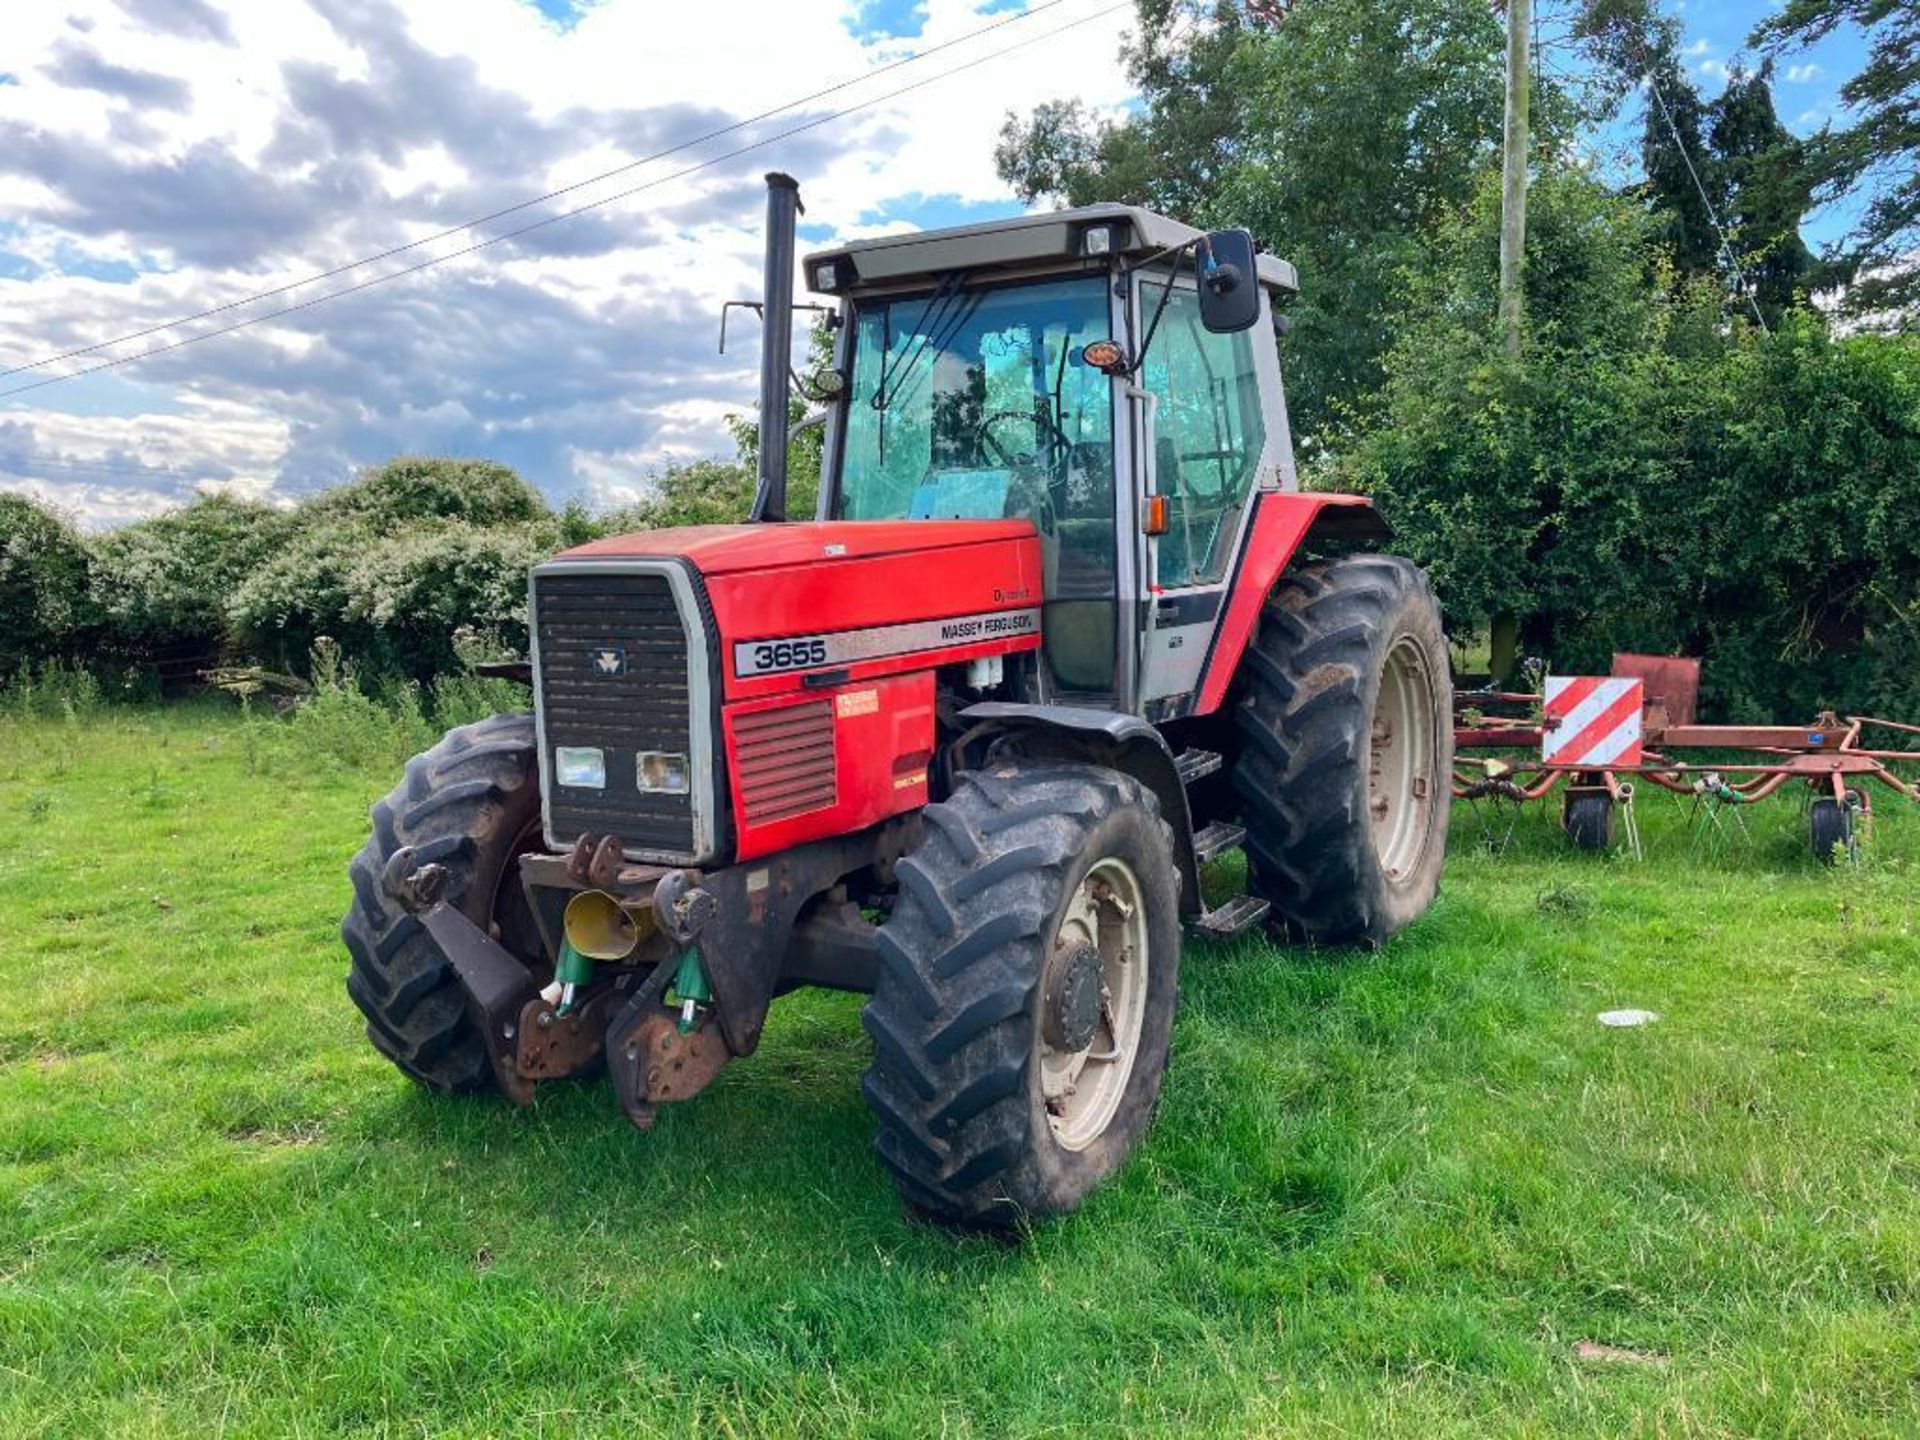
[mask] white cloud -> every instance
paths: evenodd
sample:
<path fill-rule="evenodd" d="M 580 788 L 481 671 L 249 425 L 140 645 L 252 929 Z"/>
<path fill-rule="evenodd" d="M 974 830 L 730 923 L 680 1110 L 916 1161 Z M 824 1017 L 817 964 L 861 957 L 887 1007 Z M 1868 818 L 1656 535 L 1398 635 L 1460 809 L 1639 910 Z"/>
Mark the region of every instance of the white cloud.
<path fill-rule="evenodd" d="M 1812 62 L 1790 65 L 1785 72 L 1785 78 L 1788 82 L 1798 84 L 1810 83 L 1824 76 L 1825 71 L 1819 64 Z"/>
<path fill-rule="evenodd" d="M 928 205 L 1012 204 L 991 163 L 1004 111 L 1066 94 L 1112 112 L 1128 97 L 1118 52 L 1130 8 L 1039 39 L 1112 3 L 1074 0 L 902 69 L 875 76 L 877 67 L 1008 17 L 984 0 L 925 0 L 923 33 L 908 39 L 851 33 L 852 0 L 766 0 L 720 8 L 604 0 L 563 32 L 523 0 L 80 0 L 9 15 L 7 84 L 0 98 L 0 369 L 205 309 L 410 240 L 711 130 L 847 77 L 866 77 L 817 103 L 566 197 L 584 203 L 1030 39 L 1036 43 L 915 91 L 458 262 L 115 372 L 0 402 L 1 487 L 51 489 L 93 523 L 137 514 L 211 484 L 285 498 L 411 447 L 497 454 L 553 493 L 632 498 L 649 467 L 730 449 L 721 418 L 752 405 L 755 334 L 750 319 L 725 358 L 713 353 L 720 301 L 757 292 L 762 170 L 787 167 L 803 180 L 808 223 L 839 239 L 909 227 Z M 366 277 L 359 273 L 201 322 L 202 330 Z M 462 236 L 388 262 L 395 267 L 471 241 Z M 0 377 L 0 390 L 68 367 Z M 114 83 L 170 103 L 114 98 Z M 171 331 L 111 355 L 179 338 Z"/>

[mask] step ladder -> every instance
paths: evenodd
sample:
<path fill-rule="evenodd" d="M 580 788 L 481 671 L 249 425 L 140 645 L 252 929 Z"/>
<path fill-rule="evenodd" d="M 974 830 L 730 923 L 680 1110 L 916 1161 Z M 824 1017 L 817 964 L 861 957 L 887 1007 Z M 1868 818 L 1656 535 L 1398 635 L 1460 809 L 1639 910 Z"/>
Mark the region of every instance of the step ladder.
<path fill-rule="evenodd" d="M 1191 922 L 1193 929 L 1210 938 L 1223 939 L 1240 934 L 1258 925 L 1271 909 L 1268 900 L 1242 893 L 1203 913 Z M 1240 846 L 1247 835 L 1244 826 L 1216 820 L 1192 836 L 1196 864 L 1203 865 Z M 1189 748 L 1175 757 L 1176 772 L 1185 786 L 1219 772 L 1223 763 L 1221 754 Z"/>

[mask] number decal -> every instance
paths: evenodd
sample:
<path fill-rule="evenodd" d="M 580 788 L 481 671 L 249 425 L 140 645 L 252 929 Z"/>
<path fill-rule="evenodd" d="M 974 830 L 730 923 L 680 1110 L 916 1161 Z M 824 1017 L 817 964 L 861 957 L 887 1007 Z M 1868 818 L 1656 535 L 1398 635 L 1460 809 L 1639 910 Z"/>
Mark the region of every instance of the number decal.
<path fill-rule="evenodd" d="M 754 671 L 771 671 L 803 668 L 825 664 L 828 659 L 825 639 L 814 638 L 800 640 L 757 643 L 753 650 L 752 662 Z"/>

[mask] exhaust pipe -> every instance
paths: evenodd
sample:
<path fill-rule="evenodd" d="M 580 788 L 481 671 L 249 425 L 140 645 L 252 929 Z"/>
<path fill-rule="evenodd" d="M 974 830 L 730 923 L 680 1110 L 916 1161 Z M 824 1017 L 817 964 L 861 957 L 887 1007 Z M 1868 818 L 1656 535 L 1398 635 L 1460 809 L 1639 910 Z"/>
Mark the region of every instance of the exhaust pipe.
<path fill-rule="evenodd" d="M 750 518 L 754 521 L 780 522 L 786 520 L 789 374 L 791 357 L 793 278 L 797 216 L 803 212 L 797 180 L 781 172 L 769 172 L 765 177 L 768 192 L 763 300 L 763 342 L 759 407 L 758 485 Z"/>

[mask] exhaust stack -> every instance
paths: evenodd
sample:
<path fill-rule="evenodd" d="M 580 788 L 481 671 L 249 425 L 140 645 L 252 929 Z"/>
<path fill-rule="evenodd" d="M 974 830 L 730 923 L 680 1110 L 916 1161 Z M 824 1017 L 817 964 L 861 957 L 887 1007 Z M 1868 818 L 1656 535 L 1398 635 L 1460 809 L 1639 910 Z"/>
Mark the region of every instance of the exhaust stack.
<path fill-rule="evenodd" d="M 793 280 L 797 217 L 802 211 L 797 180 L 781 172 L 769 172 L 765 177 L 768 192 L 763 300 L 763 342 L 759 407 L 758 485 L 750 519 L 777 522 L 787 519 L 788 386 L 791 357 Z"/>

